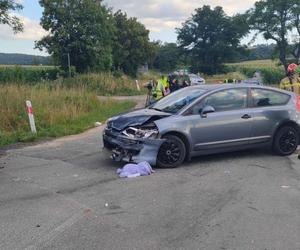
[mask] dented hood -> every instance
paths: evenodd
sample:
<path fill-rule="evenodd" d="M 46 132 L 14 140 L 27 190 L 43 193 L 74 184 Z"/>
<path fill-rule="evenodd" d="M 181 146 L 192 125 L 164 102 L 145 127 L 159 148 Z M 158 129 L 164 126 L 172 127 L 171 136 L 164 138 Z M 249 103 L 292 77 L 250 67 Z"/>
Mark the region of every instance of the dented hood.
<path fill-rule="evenodd" d="M 140 126 L 148 122 L 157 120 L 166 117 L 170 116 L 172 114 L 150 109 L 140 109 L 142 110 L 138 110 L 127 113 L 111 118 L 108 122 L 108 126 L 120 131 L 128 127 L 133 126 Z"/>

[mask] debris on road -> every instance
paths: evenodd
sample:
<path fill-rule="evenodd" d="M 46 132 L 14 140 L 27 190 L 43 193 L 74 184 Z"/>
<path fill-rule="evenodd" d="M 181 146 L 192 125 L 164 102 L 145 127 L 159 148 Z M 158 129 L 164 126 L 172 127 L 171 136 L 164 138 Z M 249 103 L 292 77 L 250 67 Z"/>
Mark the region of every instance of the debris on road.
<path fill-rule="evenodd" d="M 142 176 L 152 175 L 150 174 L 154 173 L 154 171 L 151 166 L 148 162 L 142 162 L 138 164 L 126 164 L 122 169 L 118 169 L 117 172 L 120 178 L 132 178 Z"/>
<path fill-rule="evenodd" d="M 289 189 L 291 187 L 287 185 L 283 185 L 283 186 L 280 187 L 284 189 Z"/>
<path fill-rule="evenodd" d="M 99 127 L 103 125 L 102 124 L 101 122 L 95 122 L 95 127 Z"/>

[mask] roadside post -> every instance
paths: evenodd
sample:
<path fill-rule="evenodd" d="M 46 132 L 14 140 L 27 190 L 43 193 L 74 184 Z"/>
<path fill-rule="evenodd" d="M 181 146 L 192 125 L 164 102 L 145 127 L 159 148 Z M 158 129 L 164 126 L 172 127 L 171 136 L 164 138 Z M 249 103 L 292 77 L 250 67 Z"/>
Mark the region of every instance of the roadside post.
<path fill-rule="evenodd" d="M 140 81 L 136 80 L 136 86 L 138 91 L 140 92 L 141 91 L 140 87 L 139 82 Z"/>
<path fill-rule="evenodd" d="M 33 112 L 31 101 L 27 100 L 26 102 L 27 112 L 29 119 L 30 126 L 31 128 L 31 132 L 35 134 L 37 133 L 35 123 Z"/>

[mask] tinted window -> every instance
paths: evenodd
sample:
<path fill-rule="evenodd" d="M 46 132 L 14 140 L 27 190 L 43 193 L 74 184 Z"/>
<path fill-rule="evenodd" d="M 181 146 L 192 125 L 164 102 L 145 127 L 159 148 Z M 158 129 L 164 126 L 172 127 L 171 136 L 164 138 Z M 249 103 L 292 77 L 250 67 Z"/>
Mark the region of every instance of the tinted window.
<path fill-rule="evenodd" d="M 230 90 L 226 90 L 215 93 L 207 97 L 199 103 L 193 106 L 189 112 L 186 114 L 198 114 L 204 106 L 209 105 L 213 107 L 217 111 L 215 112 L 222 111 L 227 111 L 231 110 L 242 109 L 247 107 L 247 89 L 228 89 Z"/>
<path fill-rule="evenodd" d="M 290 96 L 286 94 L 285 94 L 270 90 L 256 89 L 252 89 L 252 94 L 254 107 L 259 107 L 274 106 L 283 105 L 287 104 L 290 98 Z"/>

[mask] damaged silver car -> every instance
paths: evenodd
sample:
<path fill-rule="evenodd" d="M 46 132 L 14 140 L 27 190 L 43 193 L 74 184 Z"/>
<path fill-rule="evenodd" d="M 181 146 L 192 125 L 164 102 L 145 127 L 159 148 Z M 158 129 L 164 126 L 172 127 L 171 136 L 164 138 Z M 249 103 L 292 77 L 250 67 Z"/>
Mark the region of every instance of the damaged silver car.
<path fill-rule="evenodd" d="M 300 105 L 299 98 L 294 93 L 266 87 L 242 84 L 236 85 L 207 85 L 195 86 L 182 89 L 162 99 L 148 108 L 137 110 L 114 117 L 108 120 L 103 136 L 104 147 L 112 152 L 112 158 L 117 161 L 137 162 L 148 161 L 152 166 L 169 167 L 177 167 L 187 160 L 194 156 L 239 150 L 257 147 L 270 147 L 279 155 L 290 155 L 296 150 L 299 143 L 300 119 Z"/>

